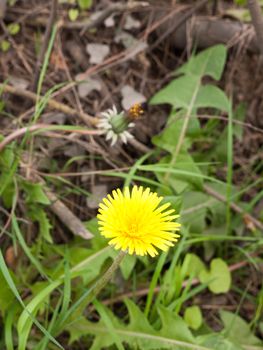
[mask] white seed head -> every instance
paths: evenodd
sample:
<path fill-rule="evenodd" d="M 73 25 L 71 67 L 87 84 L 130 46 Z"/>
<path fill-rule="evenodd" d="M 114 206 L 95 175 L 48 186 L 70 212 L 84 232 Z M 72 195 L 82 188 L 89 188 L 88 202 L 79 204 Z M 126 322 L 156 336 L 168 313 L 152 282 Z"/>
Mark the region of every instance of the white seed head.
<path fill-rule="evenodd" d="M 100 120 L 97 125 L 98 128 L 101 129 L 104 134 L 106 134 L 106 141 L 111 140 L 111 145 L 113 145 L 119 140 L 126 144 L 129 138 L 130 140 L 134 136 L 127 131 L 128 128 L 132 128 L 136 125 L 133 123 L 129 123 L 126 121 L 124 111 L 122 111 L 119 114 L 115 105 L 111 106 L 113 107 L 105 111 L 100 114 Z"/>

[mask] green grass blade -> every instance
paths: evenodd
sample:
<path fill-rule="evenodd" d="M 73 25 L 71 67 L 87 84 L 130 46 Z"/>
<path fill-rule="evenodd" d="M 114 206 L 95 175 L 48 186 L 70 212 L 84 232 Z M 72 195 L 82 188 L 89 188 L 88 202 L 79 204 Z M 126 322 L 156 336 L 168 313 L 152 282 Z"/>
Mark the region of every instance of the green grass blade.
<path fill-rule="evenodd" d="M 95 299 L 94 301 L 93 299 L 93 304 L 101 317 L 109 333 L 110 333 L 114 340 L 116 346 L 118 350 L 125 350 L 124 346 L 122 344 L 121 340 L 119 336 L 115 331 L 114 325 L 113 324 L 110 318 L 100 303 Z"/>
<path fill-rule="evenodd" d="M 12 218 L 12 226 L 19 242 L 29 260 L 31 261 L 32 265 L 34 265 L 40 274 L 44 277 L 49 280 L 48 276 L 45 273 L 40 263 L 32 254 L 25 241 L 21 232 L 15 215 L 13 215 Z"/>
<path fill-rule="evenodd" d="M 229 113 L 229 117 L 227 133 L 227 187 L 226 198 L 227 202 L 226 211 L 226 219 L 227 233 L 230 233 L 231 217 L 231 206 L 232 187 L 233 167 L 233 119 L 232 108 L 230 107 Z"/>
<path fill-rule="evenodd" d="M 61 349 L 64 350 L 64 349 L 50 333 L 41 325 L 29 311 L 23 301 L 15 285 L 6 265 L 4 259 L 1 249 L 0 251 L 0 268 L 5 279 L 9 287 L 31 320 L 53 343 Z M 25 350 L 26 348 L 27 339 L 29 332 L 23 332 L 23 328 L 21 329 L 20 330 L 18 326 L 19 341 L 20 339 L 19 343 L 18 350 Z"/>
<path fill-rule="evenodd" d="M 146 317 L 148 317 L 154 293 L 154 290 L 156 286 L 163 267 L 167 257 L 167 252 L 163 252 L 160 256 L 158 260 L 157 265 L 152 278 L 150 285 L 148 294 L 145 308 L 144 313 Z"/>

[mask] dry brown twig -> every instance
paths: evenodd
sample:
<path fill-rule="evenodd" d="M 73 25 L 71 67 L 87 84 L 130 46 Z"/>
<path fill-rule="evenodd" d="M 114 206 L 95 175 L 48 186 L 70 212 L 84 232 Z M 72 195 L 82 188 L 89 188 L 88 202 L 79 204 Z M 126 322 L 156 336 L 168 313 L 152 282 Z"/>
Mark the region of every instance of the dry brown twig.
<path fill-rule="evenodd" d="M 38 130 L 43 131 L 52 130 L 56 130 L 56 129 L 60 130 L 64 132 L 76 133 L 84 135 L 99 135 L 102 133 L 98 130 L 85 130 L 81 129 L 67 130 L 62 130 L 59 126 L 51 124 L 34 124 L 34 125 L 26 127 L 21 128 L 8 135 L 4 140 L 0 142 L 0 152 L 10 143 L 20 137 L 23 136 L 28 133 L 32 133 Z"/>
<path fill-rule="evenodd" d="M 251 14 L 252 22 L 254 26 L 258 41 L 258 44 L 261 54 L 263 54 L 263 17 L 261 12 L 261 8 L 259 3 L 258 0 L 249 0 L 247 1 L 250 14 Z"/>
<path fill-rule="evenodd" d="M 181 25 L 187 21 L 187 19 L 194 15 L 197 11 L 203 7 L 209 0 L 202 0 L 198 2 L 193 6 L 191 6 L 187 12 L 181 15 L 180 19 L 176 22 L 175 22 L 173 26 L 169 27 L 156 41 L 149 49 L 149 50 L 153 50 L 155 48 L 168 36 L 172 33 L 176 31 Z"/>
<path fill-rule="evenodd" d="M 98 120 L 98 119 L 87 114 L 83 112 L 76 111 L 76 110 L 70 107 L 51 98 L 49 98 L 47 102 L 47 106 L 52 109 L 62 112 L 68 115 L 71 115 L 76 116 L 80 118 L 88 125 L 96 125 Z M 0 86 L 0 90 L 22 97 L 24 97 L 30 99 L 35 102 L 39 101 L 44 97 L 42 96 L 38 97 L 35 93 L 19 88 L 14 87 L 10 85 L 1 83 Z"/>
<path fill-rule="evenodd" d="M 54 213 L 66 227 L 68 227 L 71 232 L 75 235 L 79 236 L 87 240 L 93 238 L 93 234 L 87 230 L 79 218 L 75 215 L 72 212 L 51 190 L 46 187 L 45 188 L 45 193 L 51 202 L 50 208 Z"/>

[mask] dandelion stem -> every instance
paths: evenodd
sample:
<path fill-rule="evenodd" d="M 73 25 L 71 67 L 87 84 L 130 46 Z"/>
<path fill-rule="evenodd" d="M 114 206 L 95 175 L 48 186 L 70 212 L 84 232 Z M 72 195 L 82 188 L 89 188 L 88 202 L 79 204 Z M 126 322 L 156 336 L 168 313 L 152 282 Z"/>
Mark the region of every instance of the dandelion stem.
<path fill-rule="evenodd" d="M 112 277 L 114 273 L 118 268 L 121 262 L 127 253 L 123 251 L 120 251 L 120 252 L 115 259 L 112 264 L 108 269 L 101 277 L 97 282 L 88 297 L 86 304 L 87 305 L 95 298 L 106 285 Z"/>

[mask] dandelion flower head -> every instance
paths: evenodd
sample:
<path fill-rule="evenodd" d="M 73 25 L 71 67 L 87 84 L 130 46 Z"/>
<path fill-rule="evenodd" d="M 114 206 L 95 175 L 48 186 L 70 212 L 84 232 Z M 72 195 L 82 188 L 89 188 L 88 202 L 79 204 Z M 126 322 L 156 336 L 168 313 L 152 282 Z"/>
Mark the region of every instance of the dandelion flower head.
<path fill-rule="evenodd" d="M 134 186 L 130 192 L 128 186 L 123 192 L 119 189 L 115 190 L 101 202 L 97 217 L 99 221 L 99 230 L 103 236 L 110 239 L 109 243 L 116 249 L 120 249 L 129 253 L 143 256 L 148 254 L 153 257 L 158 254 L 157 248 L 165 251 L 175 243 L 178 239 L 179 235 L 173 232 L 179 230 L 180 224 L 174 221 L 180 216 L 175 214 L 175 209 L 169 209 L 170 203 L 159 205 L 163 198 L 158 196 L 157 193 L 151 192 L 149 188 L 144 189 L 142 186 L 138 187 Z"/>
<path fill-rule="evenodd" d="M 133 138 L 133 135 L 127 129 L 132 128 L 136 125 L 130 121 L 125 117 L 124 111 L 118 112 L 116 106 L 113 106 L 112 109 L 109 109 L 101 113 L 99 122 L 96 127 L 100 128 L 106 135 L 106 140 L 111 140 L 111 144 L 112 146 L 120 139 L 123 143 L 127 143 L 129 139 Z"/>

